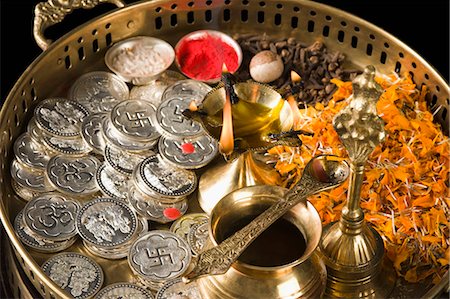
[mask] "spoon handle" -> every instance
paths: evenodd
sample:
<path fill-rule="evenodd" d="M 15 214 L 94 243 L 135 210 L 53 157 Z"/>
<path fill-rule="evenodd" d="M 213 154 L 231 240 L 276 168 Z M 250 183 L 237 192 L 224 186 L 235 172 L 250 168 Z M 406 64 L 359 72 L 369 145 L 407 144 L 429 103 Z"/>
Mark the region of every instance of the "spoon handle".
<path fill-rule="evenodd" d="M 224 274 L 243 252 L 258 236 L 296 204 L 304 200 L 309 196 L 315 193 L 329 188 L 339 184 L 337 183 L 323 183 L 313 179 L 308 176 L 303 176 L 301 180 L 289 191 L 283 199 L 272 205 L 243 228 L 225 240 L 219 245 L 205 251 L 194 259 L 194 269 L 183 278 L 183 282 L 188 282 L 205 275 L 213 275 Z"/>

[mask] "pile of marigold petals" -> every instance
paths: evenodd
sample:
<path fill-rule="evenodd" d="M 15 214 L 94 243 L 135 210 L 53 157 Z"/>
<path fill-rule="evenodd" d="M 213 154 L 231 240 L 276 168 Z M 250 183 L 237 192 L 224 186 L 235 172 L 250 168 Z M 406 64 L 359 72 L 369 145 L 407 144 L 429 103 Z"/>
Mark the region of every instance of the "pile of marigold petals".
<path fill-rule="evenodd" d="M 386 138 L 372 153 L 366 166 L 365 177 L 361 194 L 361 205 L 365 213 L 365 219 L 373 225 L 383 238 L 388 256 L 392 261 L 396 272 L 410 282 L 415 283 L 427 278 L 437 283 L 448 269 L 450 256 L 449 235 L 449 211 L 450 201 L 449 188 L 446 184 L 449 178 L 449 139 L 433 121 L 433 115 L 428 111 L 425 99 L 426 87 L 419 91 L 408 74 L 400 78 L 395 74 L 376 79 L 385 89 L 377 105 L 378 113 L 385 123 Z M 325 106 L 319 103 L 314 107 L 304 107 L 301 111 L 301 123 L 298 129 L 314 132 L 314 136 L 299 136 L 303 143 L 302 147 L 296 148 L 281 146 L 270 149 L 268 153 L 278 158 L 275 167 L 283 178 L 283 187 L 289 187 L 298 181 L 305 165 L 312 157 L 321 154 L 332 154 L 347 158 L 347 153 L 331 124 L 335 114 L 348 104 L 346 100 L 352 93 L 351 82 L 344 82 L 333 79 L 338 88 L 329 104 Z M 342 208 L 346 201 L 348 181 L 339 187 L 309 198 L 319 212 L 324 225 L 339 219 Z"/>

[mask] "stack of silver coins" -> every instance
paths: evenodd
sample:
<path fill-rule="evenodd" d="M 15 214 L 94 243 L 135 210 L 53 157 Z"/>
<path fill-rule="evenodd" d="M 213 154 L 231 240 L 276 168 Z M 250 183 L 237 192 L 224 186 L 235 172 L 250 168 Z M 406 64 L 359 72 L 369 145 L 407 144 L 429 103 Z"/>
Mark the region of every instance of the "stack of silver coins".
<path fill-rule="evenodd" d="M 155 291 L 159 290 L 166 282 L 182 276 L 188 268 L 192 257 L 190 249 L 187 243 L 181 238 L 172 232 L 160 230 L 154 230 L 140 236 L 133 244 L 129 252 L 128 261 L 131 269 L 136 276 L 137 282 Z"/>
<path fill-rule="evenodd" d="M 79 233 L 87 250 L 93 254 L 108 259 L 118 259 L 126 257 L 132 244 L 140 234 L 148 231 L 147 221 L 141 221 L 125 202 L 111 198 L 97 198 L 84 204 L 77 215 L 75 224 Z"/>
<path fill-rule="evenodd" d="M 147 219 L 161 223 L 165 223 L 173 221 L 178 218 L 186 212 L 188 208 L 188 201 L 187 196 L 196 190 L 197 184 L 197 178 L 194 172 L 175 167 L 163 161 L 160 155 L 155 154 L 148 157 L 138 164 L 133 172 L 132 179 L 133 184 L 130 187 L 129 202 L 136 213 Z"/>
<path fill-rule="evenodd" d="M 59 252 L 68 248 L 77 240 L 77 231 L 75 223 L 75 218 L 80 209 L 80 205 L 76 200 L 71 200 L 60 194 L 56 193 L 49 193 L 36 197 L 28 202 L 24 208 L 16 217 L 14 223 L 15 230 L 18 236 L 23 243 L 34 250 L 47 253 Z"/>

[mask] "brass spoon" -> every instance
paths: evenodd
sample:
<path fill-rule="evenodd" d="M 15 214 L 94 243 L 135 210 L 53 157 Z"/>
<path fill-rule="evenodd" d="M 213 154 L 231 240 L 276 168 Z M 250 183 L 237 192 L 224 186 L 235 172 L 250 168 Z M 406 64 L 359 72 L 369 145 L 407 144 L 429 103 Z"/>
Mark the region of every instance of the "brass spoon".
<path fill-rule="evenodd" d="M 194 268 L 183 277 L 183 281 L 187 283 L 202 276 L 224 274 L 250 244 L 265 230 L 273 223 L 287 212 L 291 208 L 311 195 L 337 186 L 345 181 L 349 174 L 349 165 L 343 160 L 335 156 L 327 155 L 322 155 L 313 158 L 309 161 L 304 170 L 300 181 L 290 190 L 286 194 L 284 198 L 271 206 L 243 228 L 235 233 L 220 244 L 203 252 L 193 259 Z"/>

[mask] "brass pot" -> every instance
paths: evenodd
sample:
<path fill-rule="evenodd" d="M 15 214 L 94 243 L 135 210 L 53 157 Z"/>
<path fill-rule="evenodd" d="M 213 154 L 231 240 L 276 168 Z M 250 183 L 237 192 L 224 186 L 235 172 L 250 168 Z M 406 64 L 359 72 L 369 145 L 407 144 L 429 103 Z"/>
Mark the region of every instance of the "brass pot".
<path fill-rule="evenodd" d="M 225 274 L 200 278 L 198 284 L 203 298 L 294 298 L 317 298 L 321 296 L 324 290 L 326 281 L 326 271 L 324 263 L 319 259 L 316 253 L 316 248 L 321 237 L 322 227 L 319 215 L 311 203 L 305 202 L 294 206 L 283 218 L 276 222 L 262 235 L 250 246 Z M 242 188 L 227 195 L 219 202 L 211 212 L 209 226 L 209 239 L 205 248 L 215 246 L 258 215 L 283 196 L 288 190 L 281 187 L 261 185 Z M 290 235 L 283 240 L 276 238 L 282 235 Z"/>

